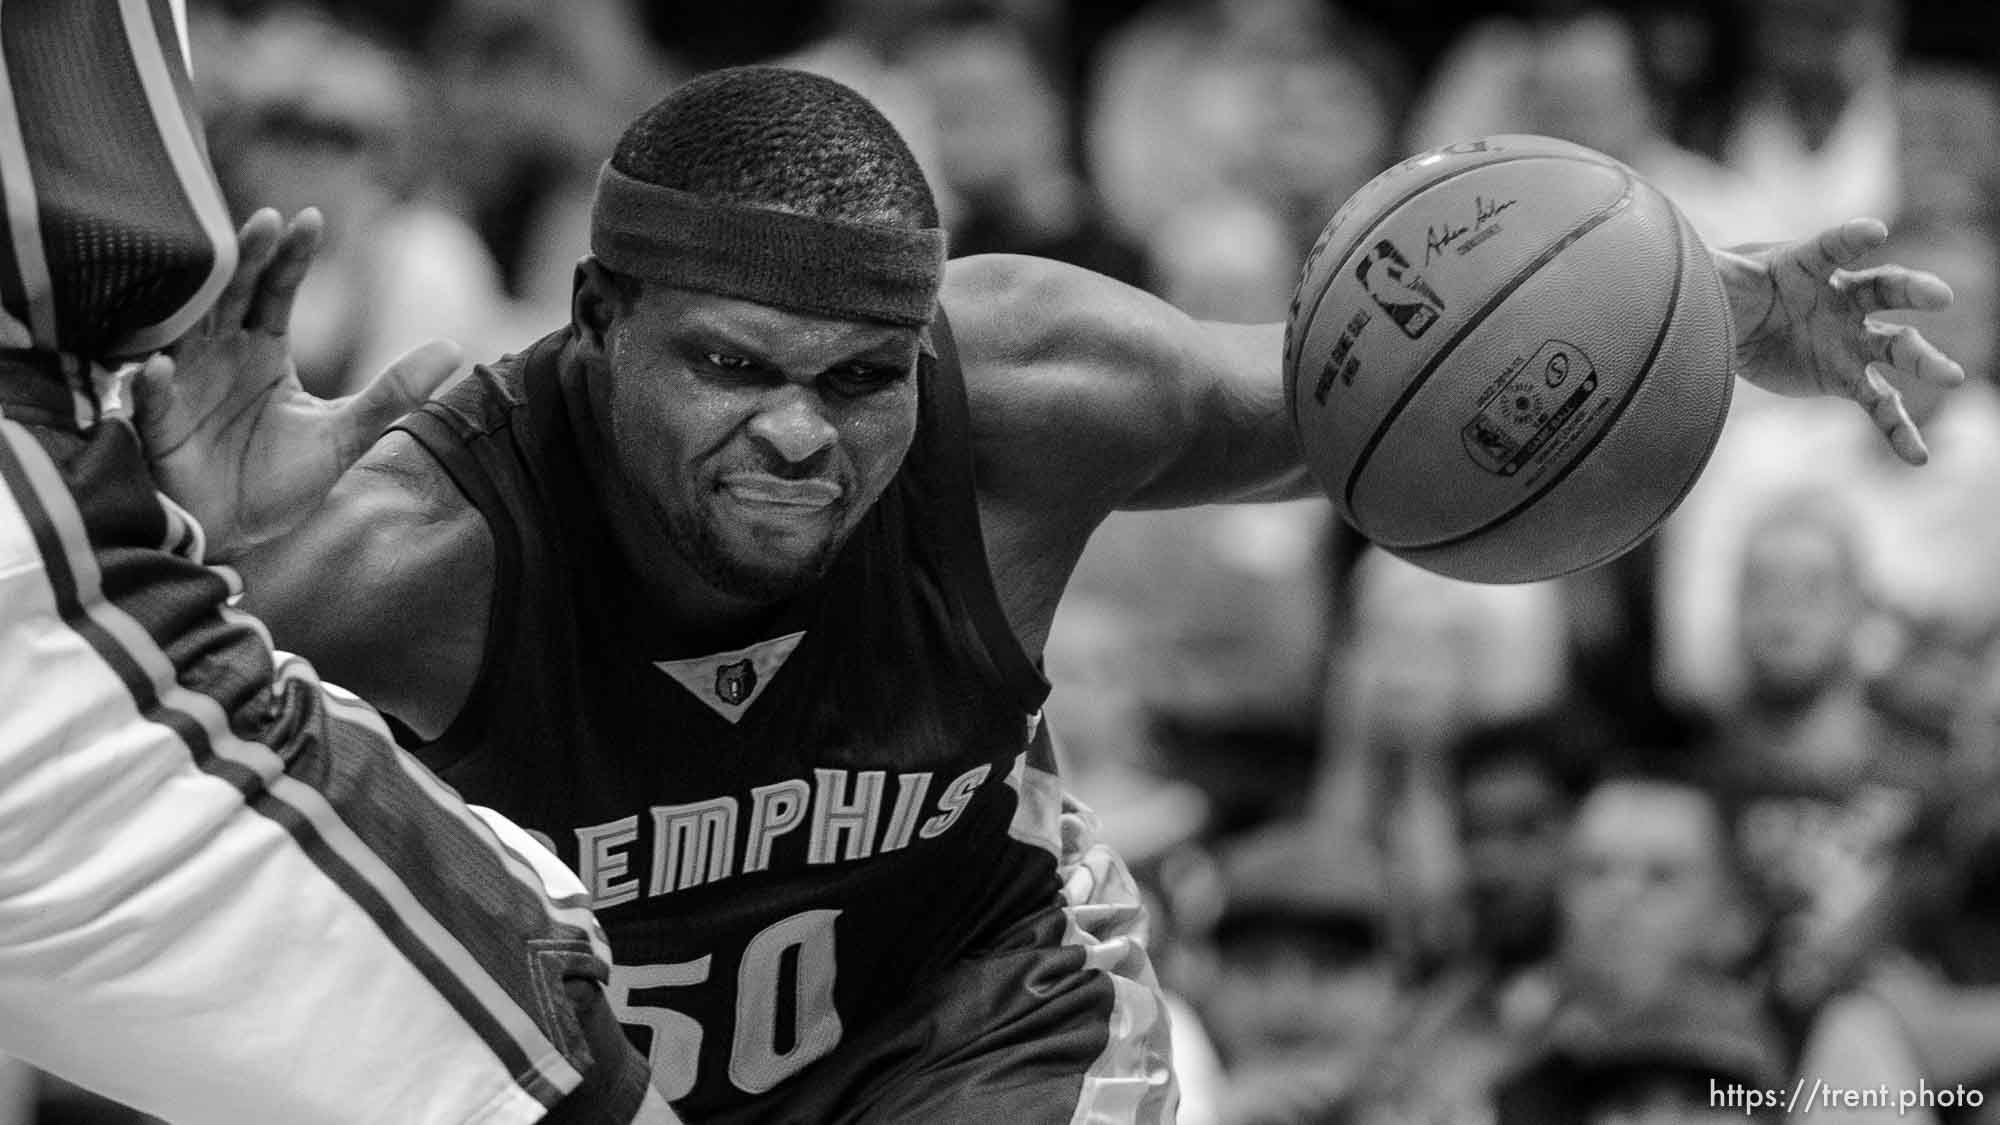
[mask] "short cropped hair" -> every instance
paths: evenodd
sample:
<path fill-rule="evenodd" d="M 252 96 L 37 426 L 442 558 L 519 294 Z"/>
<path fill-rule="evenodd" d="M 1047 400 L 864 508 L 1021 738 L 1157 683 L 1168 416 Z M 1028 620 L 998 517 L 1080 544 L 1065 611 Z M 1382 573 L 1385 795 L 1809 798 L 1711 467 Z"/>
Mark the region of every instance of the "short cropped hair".
<path fill-rule="evenodd" d="M 717 201 L 765 207 L 801 215 L 912 228 L 939 226 L 936 201 L 921 169 L 902 137 L 874 105 L 845 85 L 814 74 L 773 66 L 746 66 L 711 72 L 685 83 L 633 121 L 621 137 L 610 163 L 631 178 Z"/>

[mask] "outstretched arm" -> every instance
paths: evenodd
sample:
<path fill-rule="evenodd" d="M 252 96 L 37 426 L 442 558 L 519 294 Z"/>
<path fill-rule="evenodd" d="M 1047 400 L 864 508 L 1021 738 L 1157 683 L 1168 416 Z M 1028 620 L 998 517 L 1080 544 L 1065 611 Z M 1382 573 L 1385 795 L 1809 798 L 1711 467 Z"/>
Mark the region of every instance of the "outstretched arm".
<path fill-rule="evenodd" d="M 1152 296 L 1084 270 L 1030 257 L 988 256 L 954 262 L 944 298 L 966 356 L 984 496 L 1024 498 L 1050 512 L 1097 520 L 1115 510 L 1291 498 L 1313 494 L 1284 398 L 1281 364 L 1283 325 L 1249 326 L 1198 322 Z M 1911 327 L 1876 323 L 1879 311 L 1940 309 L 1951 301 L 1950 287 L 1930 273 L 1893 265 L 1852 269 L 1886 240 L 1886 228 L 1872 220 L 1854 220 L 1802 242 L 1719 251 L 1714 255 L 1733 313 L 1737 373 L 1749 382 L 1785 395 L 1834 395 L 1860 403 L 1903 459 L 1921 465 L 1927 451 L 1902 404 L 1896 381 L 1960 382 L 1964 372 Z"/>

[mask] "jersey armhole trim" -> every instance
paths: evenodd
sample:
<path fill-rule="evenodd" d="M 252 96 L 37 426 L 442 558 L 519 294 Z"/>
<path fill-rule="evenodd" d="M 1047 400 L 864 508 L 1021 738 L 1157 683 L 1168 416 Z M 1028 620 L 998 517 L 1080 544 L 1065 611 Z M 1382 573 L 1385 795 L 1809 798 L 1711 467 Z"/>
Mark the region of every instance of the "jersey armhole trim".
<path fill-rule="evenodd" d="M 518 528 L 484 470 L 470 453 L 456 427 L 437 412 L 443 408 L 428 403 L 397 422 L 392 428 L 407 433 L 427 452 L 486 521 L 494 543 L 494 581 L 479 669 L 460 709 L 437 737 L 424 743 L 426 766 L 441 772 L 460 762 L 476 748 L 491 697 L 500 687 L 495 670 L 507 667 L 514 641 L 514 593 L 521 567 Z"/>
<path fill-rule="evenodd" d="M 965 377 L 946 315 L 940 310 L 930 329 L 937 360 L 929 387 L 936 400 L 935 452 L 941 493 L 935 516 L 940 538 L 940 555 L 948 582 L 948 596 L 957 602 L 967 623 L 973 650 L 992 677 L 1027 714 L 1039 713 L 1051 687 L 1036 661 L 1030 657 L 1006 617 L 991 571 L 979 518 L 974 457 Z"/>

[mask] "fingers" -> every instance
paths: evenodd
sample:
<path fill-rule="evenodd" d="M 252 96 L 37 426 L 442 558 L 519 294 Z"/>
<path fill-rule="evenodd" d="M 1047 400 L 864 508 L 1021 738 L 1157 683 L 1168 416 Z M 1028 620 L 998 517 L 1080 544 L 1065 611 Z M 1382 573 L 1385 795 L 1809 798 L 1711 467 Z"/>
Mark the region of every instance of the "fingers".
<path fill-rule="evenodd" d="M 323 227 L 323 218 L 316 208 L 306 208 L 286 224 L 260 280 L 254 287 L 242 324 L 246 329 L 281 336 L 286 334 L 294 300 L 311 264 Z"/>
<path fill-rule="evenodd" d="M 164 353 L 155 353 L 138 366 L 131 376 L 129 386 L 134 422 L 143 430 L 157 419 L 163 417 L 170 405 L 173 389 L 174 361 Z"/>
<path fill-rule="evenodd" d="M 1963 382 L 1965 375 L 1963 368 L 1932 344 L 1914 327 L 1906 324 L 1885 323 L 1869 320 L 1865 324 L 1871 358 L 1874 363 L 1883 365 L 1906 377 L 1947 386 L 1954 386 Z"/>
<path fill-rule="evenodd" d="M 360 456 L 388 426 L 421 404 L 457 371 L 463 357 L 460 347 L 448 341 L 438 340 L 426 344 L 400 357 L 358 393 L 346 399 L 339 412 L 337 448 L 341 451 L 342 469 Z"/>
<path fill-rule="evenodd" d="M 1934 274 L 1901 266 L 1887 265 L 1860 271 L 1837 271 L 1830 280 L 1835 289 L 1848 295 L 1864 314 L 1900 309 L 1935 311 L 1948 307 L 1955 298 L 1950 286 Z"/>
<path fill-rule="evenodd" d="M 1917 427 L 1908 414 L 1900 393 L 1891 384 L 1881 369 L 1874 363 L 1865 368 L 1865 382 L 1856 400 L 1867 409 L 1875 425 L 1887 438 L 1898 457 L 1910 465 L 1921 466 L 1928 461 L 1928 450 Z"/>
<path fill-rule="evenodd" d="M 211 313 L 216 323 L 232 327 L 241 323 L 266 267 L 276 252 L 283 225 L 277 211 L 263 207 L 251 215 L 238 233 L 239 246 L 237 267 Z"/>
<path fill-rule="evenodd" d="M 1800 261 L 1813 272 L 1825 276 L 1840 268 L 1853 264 L 1881 246 L 1888 239 L 1887 227 L 1877 219 L 1853 219 L 1824 231 L 1799 249 Z"/>

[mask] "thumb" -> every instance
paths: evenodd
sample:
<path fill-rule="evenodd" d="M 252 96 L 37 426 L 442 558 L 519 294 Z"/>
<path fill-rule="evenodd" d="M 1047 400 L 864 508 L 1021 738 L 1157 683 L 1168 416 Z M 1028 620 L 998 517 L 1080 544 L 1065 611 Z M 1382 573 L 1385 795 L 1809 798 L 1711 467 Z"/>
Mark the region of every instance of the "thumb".
<path fill-rule="evenodd" d="M 401 356 L 357 393 L 345 399 L 338 413 L 339 441 L 343 463 L 356 459 L 387 427 L 421 404 L 457 371 L 463 359 L 463 351 L 452 341 L 433 340 Z"/>

